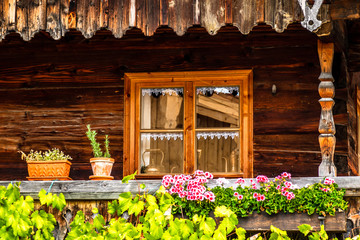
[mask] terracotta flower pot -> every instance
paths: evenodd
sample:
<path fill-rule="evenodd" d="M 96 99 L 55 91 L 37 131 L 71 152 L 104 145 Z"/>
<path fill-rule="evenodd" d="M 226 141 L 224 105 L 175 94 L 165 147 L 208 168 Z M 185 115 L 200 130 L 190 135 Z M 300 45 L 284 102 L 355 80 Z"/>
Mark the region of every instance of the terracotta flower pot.
<path fill-rule="evenodd" d="M 26 178 L 30 181 L 37 180 L 72 180 L 69 176 L 71 162 L 70 162 L 66 160 L 57 160 L 53 161 L 27 161 L 28 172 L 29 176 L 29 177 Z"/>
<path fill-rule="evenodd" d="M 99 158 L 91 158 L 90 161 L 92 167 L 93 175 L 89 177 L 92 180 L 111 180 L 115 178 L 109 175 L 111 175 L 112 168 L 115 161 L 113 158 L 106 158 L 103 157 Z"/>

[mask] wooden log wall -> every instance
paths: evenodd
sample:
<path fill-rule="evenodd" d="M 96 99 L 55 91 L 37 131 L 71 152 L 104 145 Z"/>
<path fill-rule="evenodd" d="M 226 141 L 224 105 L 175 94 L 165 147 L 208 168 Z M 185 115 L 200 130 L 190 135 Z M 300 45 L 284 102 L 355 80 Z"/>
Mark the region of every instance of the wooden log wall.
<path fill-rule="evenodd" d="M 41 30 L 46 30 L 53 39 L 60 39 L 70 29 L 77 29 L 87 38 L 91 38 L 97 30 L 105 28 L 109 30 L 118 38 L 122 37 L 127 30 L 133 27 L 139 28 L 147 36 L 153 35 L 157 28 L 165 25 L 171 27 L 179 36 L 184 35 L 188 28 L 195 25 L 201 25 L 211 34 L 216 34 L 221 27 L 227 25 L 236 26 L 241 33 L 248 34 L 252 28 L 260 23 L 265 23 L 271 26 L 278 32 L 283 32 L 290 23 L 303 20 L 303 14 L 297 0 L 178 0 L 58 0 L 3 0 L 0 4 L 0 41 L 11 31 L 17 31 L 26 42 Z M 323 23 L 330 22 L 330 4 L 323 4 L 318 17 Z"/>
<path fill-rule="evenodd" d="M 204 28 L 190 28 L 184 36 L 178 36 L 169 28 L 161 28 L 151 37 L 145 37 L 140 30 L 131 30 L 121 39 L 115 39 L 109 31 L 100 31 L 92 39 L 85 39 L 80 32 L 72 31 L 56 42 L 45 32 L 39 32 L 30 42 L 24 42 L 18 34 L 10 34 L 0 44 L 0 136 L 0 180 L 22 180 L 27 176 L 26 165 L 20 158 L 18 150 L 28 151 L 32 149 L 44 150 L 53 147 L 58 147 L 74 158 L 70 176 L 74 179 L 87 179 L 91 172 L 89 161 L 91 154 L 91 148 L 85 136 L 86 124 L 91 124 L 93 128 L 101 130 L 100 135 L 109 134 L 111 150 L 116 161 L 113 175 L 117 180 L 122 178 L 123 117 L 124 113 L 123 96 L 123 72 L 180 71 L 230 69 L 254 69 L 254 175 L 261 174 L 273 176 L 284 171 L 289 171 L 295 176 L 316 176 L 321 159 L 317 130 L 320 116 L 320 108 L 318 102 L 318 78 L 320 71 L 317 49 L 317 36 L 302 28 L 299 24 L 294 24 L 281 35 L 264 25 L 256 27 L 249 35 L 243 35 L 234 27 L 223 27 L 216 36 L 210 36 Z M 340 175 L 348 175 L 347 162 L 347 147 L 346 128 L 336 127 L 337 131 L 344 137 L 337 137 L 335 159 Z M 344 99 L 338 98 L 344 95 L 341 85 L 336 85 L 336 76 L 335 84 L 341 91 L 336 90 L 334 114 L 335 121 L 346 118 L 346 90 Z M 274 96 L 271 91 L 272 85 L 276 85 L 277 92 Z"/>

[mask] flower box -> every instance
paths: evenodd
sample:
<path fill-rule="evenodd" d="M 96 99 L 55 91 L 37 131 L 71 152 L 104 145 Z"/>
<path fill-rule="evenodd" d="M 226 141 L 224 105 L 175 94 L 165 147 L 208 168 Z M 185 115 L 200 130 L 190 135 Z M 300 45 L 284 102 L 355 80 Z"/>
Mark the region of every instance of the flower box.
<path fill-rule="evenodd" d="M 71 162 L 70 162 L 66 160 L 59 160 L 57 161 L 27 161 L 27 162 L 29 177 L 26 178 L 30 181 L 42 180 L 44 181 L 57 180 L 72 180 L 69 176 Z"/>
<path fill-rule="evenodd" d="M 239 218 L 238 227 L 241 227 L 248 231 L 268 231 L 272 225 L 282 230 L 291 231 L 298 231 L 297 227 L 303 224 L 308 224 L 312 226 L 314 231 L 319 231 L 322 223 L 323 223 L 326 231 L 331 232 L 346 232 L 346 217 L 345 212 L 338 212 L 333 216 L 328 215 L 325 217 L 319 218 L 319 215 L 316 214 L 310 215 L 303 213 L 280 213 L 273 215 L 269 215 L 266 213 L 255 213 L 247 217 Z"/>

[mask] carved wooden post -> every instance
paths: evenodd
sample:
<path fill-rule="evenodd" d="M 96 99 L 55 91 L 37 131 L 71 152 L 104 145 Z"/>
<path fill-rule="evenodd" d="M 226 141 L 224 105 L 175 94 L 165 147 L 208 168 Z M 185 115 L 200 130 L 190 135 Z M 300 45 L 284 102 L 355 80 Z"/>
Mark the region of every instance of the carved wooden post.
<path fill-rule="evenodd" d="M 335 88 L 333 82 L 334 80 L 332 74 L 332 67 L 334 52 L 334 43 L 325 43 L 319 40 L 318 41 L 318 52 L 321 68 L 321 73 L 319 77 L 320 83 L 318 89 L 321 99 L 319 100 L 321 107 L 321 113 L 319 125 L 319 142 L 321 150 L 322 160 L 318 170 L 320 176 L 325 176 L 336 177 L 336 168 L 334 164 L 334 154 L 336 139 L 334 135 L 336 131 L 333 116 L 332 109 L 334 105 L 334 101 L 333 98 L 335 94 Z"/>

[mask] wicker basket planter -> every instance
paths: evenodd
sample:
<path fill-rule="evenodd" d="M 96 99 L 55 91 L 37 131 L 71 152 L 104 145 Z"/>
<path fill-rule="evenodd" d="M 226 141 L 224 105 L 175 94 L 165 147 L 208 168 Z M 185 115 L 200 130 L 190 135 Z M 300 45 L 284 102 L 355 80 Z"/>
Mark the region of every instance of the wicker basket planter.
<path fill-rule="evenodd" d="M 71 162 L 66 160 L 60 160 L 56 161 L 27 161 L 28 172 L 29 176 L 29 177 L 26 178 L 30 181 L 37 180 L 72 180 L 69 176 L 71 164 Z"/>

